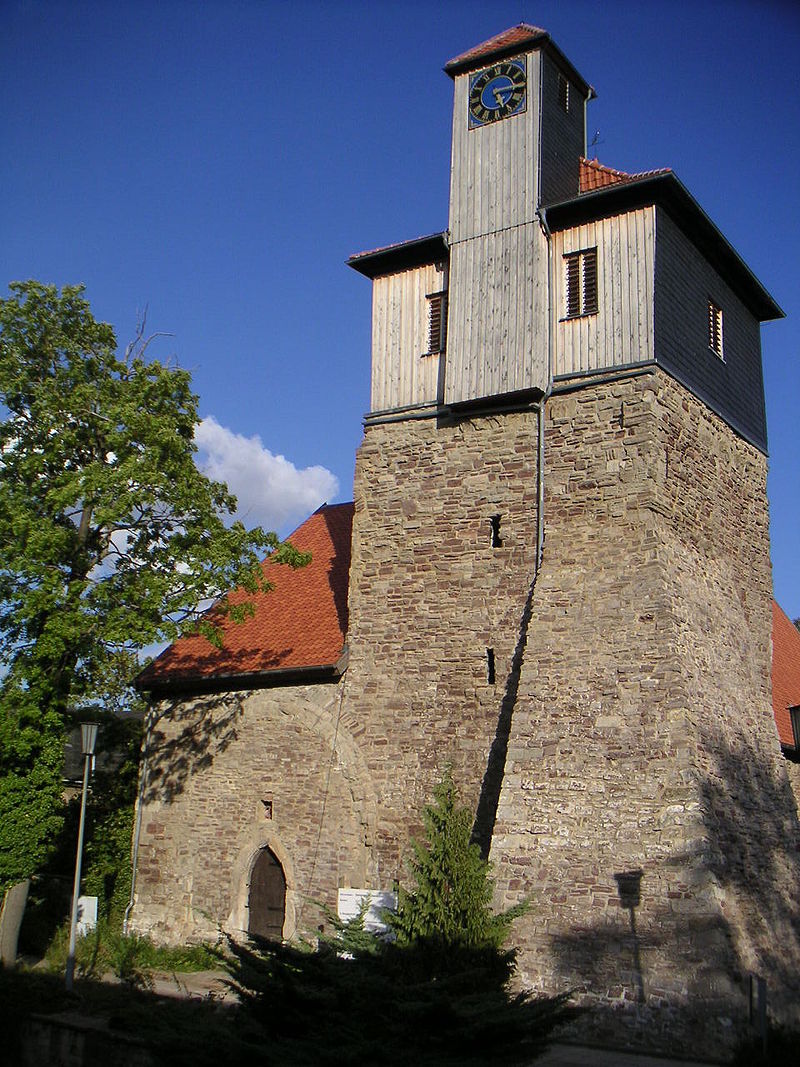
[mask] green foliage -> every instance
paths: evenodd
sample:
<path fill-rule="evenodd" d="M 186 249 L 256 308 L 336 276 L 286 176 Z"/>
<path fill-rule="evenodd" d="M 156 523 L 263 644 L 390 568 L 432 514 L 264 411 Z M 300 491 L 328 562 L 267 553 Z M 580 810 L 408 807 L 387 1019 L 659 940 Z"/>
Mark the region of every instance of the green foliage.
<path fill-rule="evenodd" d="M 528 1064 L 545 1046 L 553 1029 L 575 1013 L 567 1004 L 567 997 L 539 998 L 509 990 L 504 966 L 497 967 L 497 949 L 454 947 L 446 966 L 427 942 L 403 945 L 373 937 L 371 946 L 362 945 L 363 929 L 345 929 L 313 950 L 263 943 L 257 951 L 232 944 L 235 960 L 232 972 L 244 1009 L 262 1032 L 268 1035 L 273 1064 L 309 1065 L 365 1063 L 387 1065 Z"/>
<path fill-rule="evenodd" d="M 447 952 L 456 946 L 471 949 L 500 949 L 508 937 L 511 922 L 525 911 L 524 903 L 496 915 L 492 910 L 493 884 L 490 875 L 491 868 L 471 839 L 472 818 L 468 809 L 460 805 L 456 787 L 449 772 L 435 789 L 433 803 L 426 807 L 423 814 L 425 840 L 413 842 L 411 872 L 415 885 L 410 891 L 400 886 L 397 914 L 387 913 L 387 921 L 402 945 L 427 942 L 430 950 L 437 945 Z"/>
<path fill-rule="evenodd" d="M 295 567 L 308 560 L 269 533 L 226 522 L 237 506 L 224 485 L 207 479 L 195 466 L 193 432 L 199 415 L 188 372 L 149 359 L 142 330 L 120 358 L 112 327 L 95 321 L 81 287 L 56 288 L 32 281 L 12 284 L 10 297 L 0 301 L 0 520 L 0 892 L 39 868 L 61 820 L 60 777 L 65 718 L 69 710 L 101 705 L 119 710 L 129 705 L 138 648 L 174 638 L 192 623 L 217 642 L 220 632 L 197 609 L 238 585 L 250 592 L 269 587 L 260 563 L 267 549 Z M 216 617 L 221 622 L 228 604 L 221 599 Z M 238 604 L 237 617 L 249 610 Z"/>
<path fill-rule="evenodd" d="M 183 973 L 223 967 L 223 956 L 218 948 L 206 944 L 175 946 L 158 946 L 148 936 L 132 933 L 124 936 L 117 926 L 102 918 L 93 930 L 76 940 L 76 973 L 82 978 L 98 978 L 104 974 L 111 973 L 124 982 L 142 988 L 150 988 L 152 972 L 159 971 Z M 54 973 L 64 973 L 69 943 L 69 923 L 58 930 L 47 951 L 46 960 L 48 969 Z"/>
<path fill-rule="evenodd" d="M 92 784 L 91 817 L 87 829 L 82 887 L 84 893 L 98 897 L 98 915 L 120 925 L 130 896 L 131 880 L 131 845 L 138 774 L 138 763 L 142 737 L 142 724 L 140 720 L 106 715 L 102 717 L 98 740 L 98 753 L 108 753 L 110 761 L 103 770 L 96 770 Z"/>

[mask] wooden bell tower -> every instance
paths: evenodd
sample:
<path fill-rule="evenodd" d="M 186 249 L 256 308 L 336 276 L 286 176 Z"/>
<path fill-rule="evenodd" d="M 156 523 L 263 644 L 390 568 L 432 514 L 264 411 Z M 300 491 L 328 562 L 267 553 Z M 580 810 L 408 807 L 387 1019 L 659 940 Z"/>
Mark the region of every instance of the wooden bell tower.
<path fill-rule="evenodd" d="M 535 27 L 520 24 L 447 63 L 445 69 L 455 82 L 449 221 L 450 275 L 447 365 L 443 399 L 446 404 L 461 404 L 545 390 L 549 379 L 548 334 L 549 313 L 548 248 L 538 209 L 544 204 L 573 196 L 577 190 L 580 159 L 585 150 L 585 105 L 594 92 L 551 41 L 548 33 Z"/>

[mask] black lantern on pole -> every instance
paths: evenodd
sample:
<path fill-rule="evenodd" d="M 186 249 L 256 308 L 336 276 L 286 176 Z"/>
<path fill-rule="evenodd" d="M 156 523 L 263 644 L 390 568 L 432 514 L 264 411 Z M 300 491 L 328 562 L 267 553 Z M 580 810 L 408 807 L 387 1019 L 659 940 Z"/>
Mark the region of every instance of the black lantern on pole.
<path fill-rule="evenodd" d="M 71 990 L 73 986 L 79 897 L 88 781 L 95 750 L 98 728 L 98 723 L 81 723 L 82 754 L 84 758 L 84 769 L 77 850 L 71 912 L 70 937 L 65 976 L 65 985 L 67 990 Z"/>

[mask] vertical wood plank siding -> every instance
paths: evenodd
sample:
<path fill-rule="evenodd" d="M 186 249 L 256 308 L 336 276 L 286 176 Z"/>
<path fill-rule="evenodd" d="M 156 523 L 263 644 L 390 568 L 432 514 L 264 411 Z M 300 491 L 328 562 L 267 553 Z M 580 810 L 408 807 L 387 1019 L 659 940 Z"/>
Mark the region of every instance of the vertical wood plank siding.
<path fill-rule="evenodd" d="M 469 74 L 456 77 L 454 91 L 454 115 L 449 224 L 451 244 L 490 232 L 534 220 L 538 199 L 538 151 L 540 54 L 527 54 L 528 97 L 526 112 L 472 131 L 468 127 L 468 104 Z"/>
<path fill-rule="evenodd" d="M 655 208 L 647 207 L 559 232 L 553 234 L 554 278 L 553 328 L 556 336 L 554 376 L 571 375 L 654 359 L 654 308 Z M 564 254 L 597 247 L 597 275 L 598 313 L 566 320 L 566 273 Z"/>
<path fill-rule="evenodd" d="M 428 294 L 439 292 L 447 288 L 447 273 L 440 271 L 433 263 L 419 267 L 375 278 L 373 285 L 371 410 L 381 411 L 436 401 L 440 355 L 427 355 L 429 343 Z"/>
<path fill-rule="evenodd" d="M 546 343 L 547 301 L 546 248 L 536 215 L 538 196 L 540 81 L 541 55 L 537 52 L 527 54 L 528 99 L 525 113 L 470 131 L 467 120 L 469 75 L 458 76 L 455 83 L 453 142 L 450 207 L 450 263 L 451 279 L 444 403 L 459 403 L 535 387 L 543 388 L 546 381 Z"/>
<path fill-rule="evenodd" d="M 445 403 L 452 404 L 533 388 L 544 389 L 547 379 L 547 248 L 540 228 L 538 222 L 508 229 L 451 246 L 450 275 L 459 282 L 451 287 L 447 362 L 445 376 Z"/>

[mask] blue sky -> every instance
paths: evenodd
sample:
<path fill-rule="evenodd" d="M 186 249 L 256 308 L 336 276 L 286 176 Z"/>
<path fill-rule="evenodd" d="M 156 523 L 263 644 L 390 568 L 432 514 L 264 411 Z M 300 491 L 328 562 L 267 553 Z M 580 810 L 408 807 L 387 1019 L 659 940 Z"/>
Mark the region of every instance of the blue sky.
<path fill-rule="evenodd" d="M 369 393 L 370 284 L 343 264 L 349 254 L 446 228 L 452 85 L 441 69 L 446 60 L 521 20 L 543 26 L 598 93 L 587 118 L 601 162 L 628 171 L 671 166 L 789 316 L 763 328 L 770 462 L 771 534 L 776 597 L 789 615 L 800 616 L 798 441 L 800 294 L 798 283 L 800 139 L 796 82 L 800 37 L 800 6 L 788 0 L 729 0 L 725 3 L 481 2 L 229 2 L 0 0 L 0 284 L 30 276 L 60 285 L 84 282 L 96 316 L 113 323 L 123 344 L 146 306 L 149 330 L 168 333 L 153 350 L 191 369 L 200 399 L 205 463 L 228 478 L 248 518 L 286 533 L 323 500 L 348 499 Z"/>

